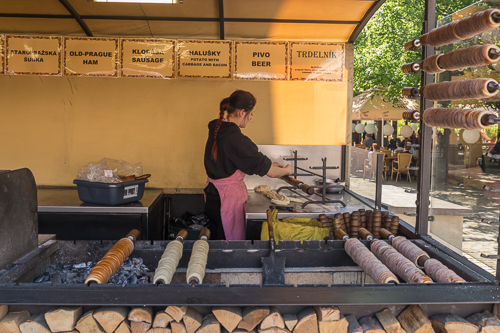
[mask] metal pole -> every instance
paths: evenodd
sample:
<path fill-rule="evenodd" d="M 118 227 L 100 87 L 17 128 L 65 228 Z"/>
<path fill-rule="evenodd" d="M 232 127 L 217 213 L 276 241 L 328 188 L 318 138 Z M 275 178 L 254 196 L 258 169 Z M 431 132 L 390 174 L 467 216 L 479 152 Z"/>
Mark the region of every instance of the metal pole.
<path fill-rule="evenodd" d="M 420 134 L 421 140 L 420 144 L 421 156 L 419 163 L 417 190 L 416 213 L 416 224 L 415 229 L 416 233 L 419 237 L 428 235 L 429 199 L 431 180 L 431 162 L 432 128 L 425 125 L 421 119 L 420 124 Z M 436 4 L 436 0 L 425 0 L 425 17 L 423 25 L 423 34 L 427 33 L 436 26 L 436 15 L 435 10 Z M 422 60 L 434 54 L 434 48 L 431 46 L 422 46 Z M 421 97 L 420 109 L 421 115 L 428 108 L 433 106 L 432 102 Z M 433 75 L 423 73 L 421 83 L 421 88 L 433 82 Z"/>
<path fill-rule="evenodd" d="M 384 169 L 383 161 L 384 155 L 383 153 L 377 153 L 376 168 L 376 178 L 375 176 L 376 182 L 375 207 L 381 210 L 382 191 L 382 187 L 383 177 L 382 177 Z"/>

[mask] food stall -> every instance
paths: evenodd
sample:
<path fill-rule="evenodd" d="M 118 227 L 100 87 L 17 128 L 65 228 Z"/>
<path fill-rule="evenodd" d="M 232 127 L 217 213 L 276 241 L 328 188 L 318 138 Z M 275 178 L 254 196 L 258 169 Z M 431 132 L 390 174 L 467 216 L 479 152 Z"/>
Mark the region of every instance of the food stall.
<path fill-rule="evenodd" d="M 293 161 L 295 177 L 315 188 L 314 199 L 293 205 L 293 212 L 278 212 L 277 219 L 290 215 L 319 218 L 322 213 L 335 220 L 335 214 L 362 215 L 360 211 L 372 209 L 381 219 L 380 202 L 367 200 L 348 189 L 349 152 L 351 125 L 353 41 L 383 1 L 321 1 L 314 4 L 297 0 L 232 2 L 184 1 L 167 6 L 100 3 L 72 0 L 29 1 L 22 4 L 11 2 L 0 9 L 3 51 L 1 89 L 9 93 L 3 99 L 7 127 L 0 134 L 8 144 L 0 148 L 3 157 L 0 175 L 0 230 L 3 258 L 0 274 L 0 305 L 0 318 L 0 327 L 30 325 L 50 326 L 52 308 L 57 307 L 79 332 L 102 332 L 107 324 L 99 321 L 98 307 L 111 307 L 111 312 L 121 314 L 121 322 L 105 331 L 146 332 L 152 325 L 160 332 L 186 332 L 220 332 L 220 324 L 228 331 L 250 332 L 259 324 L 263 332 L 322 332 L 358 331 L 402 325 L 406 331 L 433 330 L 428 317 L 445 313 L 466 317 L 475 327 L 492 325 L 494 316 L 487 313 L 478 317 L 491 319 L 487 324 L 468 316 L 485 310 L 494 311 L 500 295 L 496 278 L 428 236 L 428 187 L 424 180 L 431 167 L 422 165 L 415 228 L 402 221 L 387 240 L 373 241 L 373 237 L 295 241 L 249 240 L 232 242 L 204 240 L 166 239 L 171 202 L 188 207 L 191 199 L 199 204 L 206 178 L 202 161 L 208 122 L 217 116 L 219 101 L 236 89 L 250 90 L 258 99 L 255 121 L 244 132 L 277 160 Z M 101 213 L 113 216 L 127 212 L 150 215 L 126 226 L 141 226 L 140 232 L 77 240 L 38 236 L 40 213 L 85 214 L 99 208 L 60 203 L 71 194 L 52 195 L 40 206 L 36 188 L 69 187 L 81 166 L 106 156 L 142 163 L 151 177 L 143 211 L 126 205 L 115 210 L 102 208 Z M 396 236 L 408 238 L 407 245 L 430 260 L 439 261 L 460 277 L 459 281 L 428 283 L 405 283 L 404 273 L 385 284 L 355 255 L 376 242 L 386 249 Z M 115 250 L 121 259 L 132 258 L 130 266 L 142 272 L 131 284 L 128 277 L 111 283 L 91 282 L 63 283 L 89 273 L 91 266 Z M 152 274 L 170 244 L 181 244 L 173 280 L 153 283 Z M 250 190 L 246 226 L 263 226 L 270 203 L 267 198 Z M 206 248 L 204 276 L 193 278 L 189 263 L 198 241 Z M 301 194 L 297 188 L 280 190 L 285 182 L 249 177 L 246 181 L 249 190 L 262 184 L 293 197 Z M 80 223 L 71 224 L 74 217 L 61 218 L 61 224 L 75 228 L 95 228 L 107 218 L 85 225 L 85 215 L 78 217 Z M 346 180 L 346 188 L 339 193 L 327 193 L 326 178 Z M 265 268 L 267 262 L 284 263 L 280 283 L 271 283 L 274 266 Z M 276 312 L 284 318 L 282 326 L 263 325 L 263 321 Z M 158 317 L 166 313 L 174 319 L 154 326 L 153 311 Z M 164 220 L 154 218 L 154 206 L 163 207 Z M 225 321 L 229 313 L 235 314 L 236 326 Z M 431 149 L 422 147 L 423 161 Z M 452 322 L 435 316 L 432 322 Z M 44 314 L 45 324 L 40 324 L 39 314 Z M 193 317 L 199 325 L 187 324 Z M 117 244 L 127 244 L 117 252 Z M 382 313 L 394 320 L 388 323 Z M 158 189 L 164 195 L 158 200 Z"/>

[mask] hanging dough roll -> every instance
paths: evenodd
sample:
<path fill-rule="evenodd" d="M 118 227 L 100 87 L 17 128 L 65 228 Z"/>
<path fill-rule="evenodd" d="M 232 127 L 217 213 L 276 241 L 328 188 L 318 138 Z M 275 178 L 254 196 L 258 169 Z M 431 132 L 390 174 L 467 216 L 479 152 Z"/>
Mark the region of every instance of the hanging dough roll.
<path fill-rule="evenodd" d="M 387 266 L 391 271 L 395 273 L 408 283 L 424 283 L 428 284 L 433 282 L 431 278 L 418 268 L 409 260 L 384 241 L 380 240 L 376 240 L 371 243 L 371 249 L 375 256 Z"/>
<path fill-rule="evenodd" d="M 485 78 L 477 78 L 479 79 L 463 80 L 428 84 L 420 91 L 426 99 L 434 101 L 465 100 L 468 99 L 484 99 L 494 97 L 498 92 L 498 82 L 493 79 Z"/>
<path fill-rule="evenodd" d="M 405 238 L 407 237 L 399 236 L 392 241 L 392 245 L 394 248 L 408 259 L 413 262 L 416 266 L 420 268 L 424 268 L 423 264 L 425 260 L 430 259 L 429 255 L 424 251 L 410 241 Z"/>
<path fill-rule="evenodd" d="M 457 108 L 430 108 L 425 110 L 422 116 L 423 121 L 428 126 L 432 127 L 451 128 L 451 129 L 458 128 L 462 128 L 470 130 L 475 129 L 483 129 L 492 126 L 488 119 L 497 117 L 495 115 L 487 111 L 471 110 L 465 110 Z"/>
<path fill-rule="evenodd" d="M 437 47 L 457 42 L 491 30 L 500 27 L 500 10 L 492 8 L 472 15 L 431 30 L 429 33 L 422 35 L 418 42 L 424 45 L 429 45 Z"/>
<path fill-rule="evenodd" d="M 188 234 L 186 230 L 181 230 L 177 235 L 175 240 L 169 242 L 164 252 L 161 257 L 156 270 L 153 281 L 156 284 L 170 284 L 175 273 L 179 262 L 182 256 L 183 252 L 183 245 L 182 241 L 187 238 Z"/>
<path fill-rule="evenodd" d="M 381 261 L 377 259 L 373 253 L 362 243 L 357 239 L 351 238 L 346 241 L 345 246 L 345 250 L 348 255 L 352 258 L 354 262 L 360 266 L 366 274 L 370 276 L 376 283 L 399 283 L 397 278 Z"/>
<path fill-rule="evenodd" d="M 92 269 L 85 281 L 85 284 L 89 284 L 93 283 L 104 284 L 115 274 L 134 249 L 134 242 L 139 236 L 139 230 L 133 229 L 126 237 L 119 240 Z"/>
<path fill-rule="evenodd" d="M 195 242 L 192 250 L 191 255 L 186 274 L 187 284 L 202 284 L 205 273 L 205 269 L 207 262 L 209 250 L 209 245 L 207 241 L 210 236 L 210 231 L 204 228 L 200 234 L 200 239 Z"/>
<path fill-rule="evenodd" d="M 453 271 L 437 260 L 435 259 L 429 259 L 424 262 L 425 270 L 434 281 L 445 283 L 460 283 L 467 282 L 459 276 Z"/>

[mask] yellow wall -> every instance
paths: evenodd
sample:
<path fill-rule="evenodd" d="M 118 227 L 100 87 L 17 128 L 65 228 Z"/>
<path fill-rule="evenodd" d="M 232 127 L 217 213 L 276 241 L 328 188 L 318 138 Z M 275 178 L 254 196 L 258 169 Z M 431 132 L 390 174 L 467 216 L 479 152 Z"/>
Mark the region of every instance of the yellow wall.
<path fill-rule="evenodd" d="M 80 167 L 92 161 L 97 161 L 104 157 L 127 160 L 132 163 L 142 162 L 145 173 L 152 173 L 148 187 L 169 188 L 202 188 L 206 179 L 203 163 L 203 153 L 208 131 L 207 123 L 218 116 L 219 101 L 236 89 L 250 90 L 257 97 L 257 106 L 253 120 L 243 132 L 259 144 L 276 144 L 329 145 L 345 144 L 346 134 L 347 82 L 341 83 L 184 79 L 165 80 L 114 78 L 19 76 L 0 75 L 0 169 L 30 168 L 34 174 L 38 185 L 70 186 Z"/>

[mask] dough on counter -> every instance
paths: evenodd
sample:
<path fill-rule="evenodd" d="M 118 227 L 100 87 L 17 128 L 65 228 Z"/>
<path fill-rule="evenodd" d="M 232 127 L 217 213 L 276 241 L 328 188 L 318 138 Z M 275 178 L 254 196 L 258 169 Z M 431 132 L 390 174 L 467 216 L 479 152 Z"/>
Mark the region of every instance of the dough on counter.
<path fill-rule="evenodd" d="M 269 186 L 265 185 L 261 185 L 259 186 L 254 189 L 255 192 L 259 193 L 268 192 L 266 191 L 271 191 L 271 188 Z"/>
<path fill-rule="evenodd" d="M 285 195 L 281 194 L 278 193 L 270 189 L 270 187 L 266 185 L 260 185 L 254 189 L 256 193 L 261 193 L 270 198 L 272 203 L 276 205 L 283 206 L 285 206 L 290 204 L 290 202 L 303 203 L 303 201 L 299 199 L 295 198 L 291 198 Z"/>

